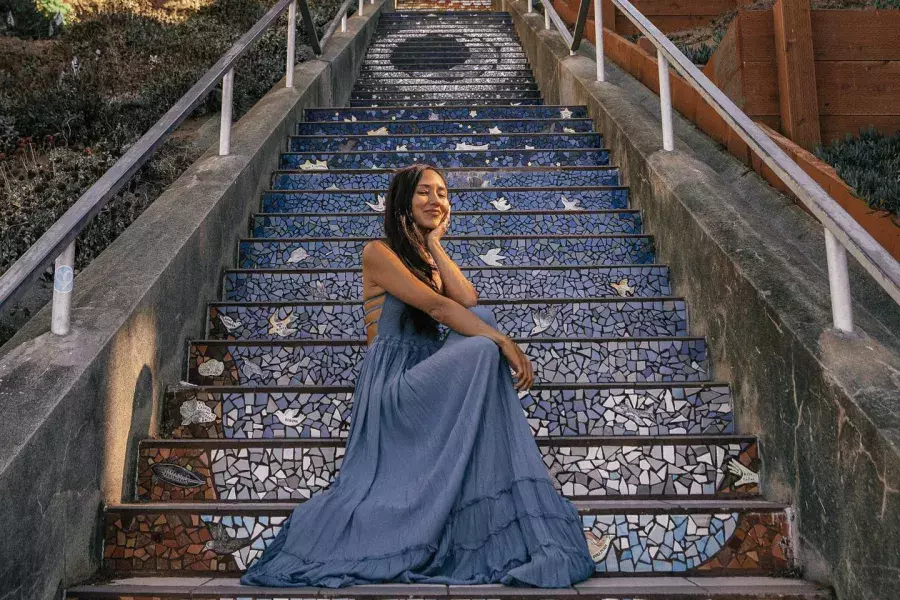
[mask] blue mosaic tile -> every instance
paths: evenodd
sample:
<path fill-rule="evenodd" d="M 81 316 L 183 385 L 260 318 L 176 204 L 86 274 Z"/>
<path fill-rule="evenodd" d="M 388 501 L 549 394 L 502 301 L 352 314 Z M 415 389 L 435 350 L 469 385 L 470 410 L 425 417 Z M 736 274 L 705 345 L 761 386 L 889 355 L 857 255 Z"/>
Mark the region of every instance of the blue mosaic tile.
<path fill-rule="evenodd" d="M 687 317 L 683 300 L 644 300 L 636 299 L 608 302 L 518 303 L 490 304 L 497 318 L 500 331 L 514 337 L 658 337 L 687 335 Z M 359 339 L 365 336 L 362 303 L 349 304 L 253 305 L 210 305 L 207 337 L 211 339 Z"/>
<path fill-rule="evenodd" d="M 469 119 L 493 120 L 498 119 L 565 119 L 588 118 L 586 108 L 577 106 L 450 106 L 436 107 L 418 108 L 401 107 L 389 108 L 361 108 L 353 109 L 344 107 L 336 108 L 306 109 L 306 122 L 350 122 L 354 120 L 367 122 L 376 121 L 412 120 L 431 121 L 441 120 L 454 122 Z"/>
<path fill-rule="evenodd" d="M 634 297 L 656 297 L 669 296 L 671 292 L 668 268 L 664 266 L 615 266 L 533 269 L 475 268 L 462 267 L 462 271 L 477 289 L 482 299 L 494 298 L 531 297 L 553 298 L 557 297 L 578 298 L 614 297 L 624 294 Z M 338 271 L 228 271 L 224 283 L 224 300 L 229 301 L 347 300 L 356 301 L 362 297 L 361 274 L 359 269 Z"/>
<path fill-rule="evenodd" d="M 331 169 L 376 169 L 401 168 L 416 162 L 427 162 L 440 168 L 451 167 L 485 167 L 559 166 L 563 165 L 580 166 L 604 166 L 609 164 L 609 154 L 607 150 L 593 149 L 567 150 L 515 150 L 457 151 L 452 150 L 436 151 L 333 152 L 320 152 L 281 154 L 280 169 L 302 169 L 324 165 Z"/>
<path fill-rule="evenodd" d="M 492 99 L 480 98 L 462 98 L 449 101 L 438 101 L 434 99 L 404 99 L 384 100 L 362 99 L 351 99 L 349 103 L 351 108 L 372 107 L 395 107 L 399 104 L 408 107 L 436 107 L 453 104 L 461 104 L 466 105 L 479 104 L 503 106 L 515 106 L 538 105 L 543 104 L 543 99 L 536 98 L 504 97 Z"/>
<path fill-rule="evenodd" d="M 455 213 L 467 211 L 544 211 L 565 209 L 578 210 L 612 210 L 628 208 L 628 190 L 624 188 L 602 189 L 557 189 L 505 190 L 488 188 L 472 189 L 457 189 L 450 189 L 451 210 Z M 386 191 L 365 191 L 357 190 L 333 191 L 305 191 L 269 191 L 263 195 L 262 210 L 267 213 L 309 213 L 380 212 L 386 198 Z"/>
<path fill-rule="evenodd" d="M 591 169 L 587 168 L 577 168 L 514 169 L 482 170 L 473 169 L 457 170 L 444 170 L 450 188 L 527 187 L 589 187 L 618 185 L 619 177 L 618 169 L 612 168 Z M 311 171 L 309 172 L 277 172 L 273 175 L 272 188 L 276 190 L 289 190 L 293 189 L 308 190 L 348 189 L 375 190 L 387 189 L 392 172 L 354 173 L 332 173 L 325 171 Z"/>
<path fill-rule="evenodd" d="M 652 237 L 645 236 L 620 236 L 598 237 L 579 236 L 562 238 L 539 237 L 525 238 L 444 238 L 441 242 L 448 255 L 460 266 L 521 266 L 544 265 L 612 264 L 620 263 L 641 264 L 652 263 L 654 258 Z M 344 268 L 360 266 L 362 249 L 369 239 L 336 239 L 311 241 L 250 239 L 240 241 L 239 248 L 238 269 L 287 267 L 302 268 Z"/>
<path fill-rule="evenodd" d="M 723 495 L 731 496 L 729 464 L 756 453 L 754 441 L 730 438 L 734 441 L 699 441 L 689 440 L 674 442 L 629 440 L 617 441 L 606 438 L 602 441 L 584 440 L 578 445 L 569 445 L 563 441 L 544 441 L 538 446 L 555 487 L 569 499 L 583 499 L 628 496 L 686 497 L 718 495 L 720 490 L 730 490 Z M 177 440 L 140 443 L 139 489 L 155 489 L 147 499 L 151 501 L 171 500 L 167 488 L 187 488 L 178 481 L 162 480 L 153 486 L 153 465 L 159 463 L 179 466 L 190 470 L 204 480 L 202 486 L 193 486 L 194 492 L 183 490 L 185 497 L 196 500 L 267 501 L 305 500 L 329 487 L 339 472 L 344 453 L 343 445 L 311 445 L 302 440 L 259 441 L 256 445 L 230 445 L 226 442 L 201 449 L 205 456 L 198 457 L 197 444 Z M 735 492 L 741 495 L 755 495 L 758 490 L 755 483 L 747 483 Z M 282 420 L 293 421 L 303 417 L 290 409 L 280 410 Z M 210 465 L 205 477 L 196 467 Z M 160 455 L 159 448 L 170 450 L 167 458 Z M 754 461 L 752 473 L 758 474 L 758 461 Z"/>
<path fill-rule="evenodd" d="M 641 218 L 639 212 L 569 212 L 554 213 L 528 213 L 498 212 L 477 214 L 453 212 L 448 230 L 450 235 L 541 235 L 550 232 L 561 235 L 572 234 L 641 234 Z M 295 237 L 380 237 L 384 236 L 382 214 L 372 212 L 364 215 L 255 215 L 251 221 L 251 235 L 258 238 Z"/>
<path fill-rule="evenodd" d="M 488 134 L 490 129 L 496 127 L 505 133 L 563 133 L 564 128 L 580 132 L 588 132 L 593 130 L 593 122 L 588 119 L 536 119 L 532 120 L 520 119 L 514 120 L 473 120 L 453 122 L 447 121 L 417 121 L 413 120 L 403 121 L 359 121 L 347 123 L 339 122 L 303 122 L 298 124 L 297 133 L 301 135 L 366 135 L 370 131 L 385 128 L 390 135 L 443 134 L 453 134 L 461 132 L 476 134 Z"/>
<path fill-rule="evenodd" d="M 694 387 L 675 386 L 661 387 L 575 387 L 555 389 L 535 388 L 519 396 L 533 435 L 545 437 L 588 435 L 603 436 L 729 434 L 734 432 L 731 392 L 725 384 Z M 344 438 L 348 435 L 352 403 L 352 390 L 324 392 L 266 389 L 239 391 L 218 391 L 206 387 L 166 396 L 164 411 L 172 417 L 163 419 L 162 432 L 164 437 L 217 439 Z"/>
<path fill-rule="evenodd" d="M 615 341 L 596 341 L 520 342 L 520 346 L 534 365 L 536 383 L 597 383 L 686 382 L 709 381 L 705 340 L 692 338 L 672 338 L 668 339 L 639 339 Z M 200 385 L 284 386 L 289 385 L 352 385 L 366 349 L 363 343 L 303 343 L 294 341 L 282 343 L 271 342 L 249 345 L 234 341 L 205 341 L 190 343 L 189 382 Z"/>
<path fill-rule="evenodd" d="M 598 149 L 603 147 L 603 141 L 600 135 L 595 133 L 525 134 L 501 135 L 501 127 L 495 126 L 493 134 L 483 135 L 464 134 L 464 125 L 459 123 L 460 132 L 456 134 L 435 134 L 404 136 L 387 135 L 387 128 L 383 126 L 368 130 L 376 134 L 363 134 L 359 136 L 335 136 L 331 137 L 315 136 L 290 138 L 290 152 L 334 152 L 387 151 L 442 150 L 463 151 L 473 147 L 482 150 L 515 149 Z"/>

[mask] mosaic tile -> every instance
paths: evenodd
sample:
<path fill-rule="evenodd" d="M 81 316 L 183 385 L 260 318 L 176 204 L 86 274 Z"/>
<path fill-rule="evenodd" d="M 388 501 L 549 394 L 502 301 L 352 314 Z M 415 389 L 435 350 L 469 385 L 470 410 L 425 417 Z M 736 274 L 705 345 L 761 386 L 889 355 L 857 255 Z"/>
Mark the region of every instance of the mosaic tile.
<path fill-rule="evenodd" d="M 597 168 L 495 169 L 484 169 L 444 170 L 449 188 L 563 187 L 580 187 L 611 186 L 618 185 L 619 171 L 614 168 L 603 167 Z M 272 188 L 276 190 L 288 190 L 292 189 L 311 190 L 344 189 L 375 190 L 387 189 L 392 173 L 379 171 L 356 173 L 331 173 L 326 171 L 312 172 L 286 172 L 278 171 L 273 175 Z"/>
<path fill-rule="evenodd" d="M 714 513 L 653 512 L 649 513 L 582 514 L 583 524 L 598 552 L 597 571 L 603 573 L 659 573 L 739 575 L 757 573 L 761 570 L 777 573 L 786 571 L 791 563 L 787 518 L 783 513 L 744 510 Z M 107 567 L 117 573 L 185 572 L 200 573 L 238 573 L 259 556 L 267 543 L 274 538 L 288 513 L 287 509 L 269 509 L 254 515 L 228 514 L 223 511 L 193 512 L 159 509 L 142 511 L 109 509 L 106 516 L 104 554 Z"/>
<path fill-rule="evenodd" d="M 731 395 L 727 385 L 711 385 L 696 387 L 673 386 L 665 387 L 642 386 L 620 387 L 574 387 L 551 389 L 535 388 L 519 396 L 526 417 L 534 435 L 546 437 L 592 435 L 601 436 L 720 434 L 734 433 Z M 352 402 L 352 388 L 327 392 L 267 390 L 218 391 L 214 389 L 198 388 L 166 394 L 160 431 L 163 437 L 217 439 L 340 438 L 347 436 Z M 730 465 L 728 471 L 732 479 L 737 465 Z M 756 457 L 749 455 L 748 469 Z M 729 479 L 722 489 L 732 487 Z"/>
<path fill-rule="evenodd" d="M 622 212 L 588 213 L 570 212 L 548 213 L 519 213 L 496 210 L 492 213 L 470 214 L 453 211 L 448 231 L 451 235 L 541 235 L 551 232 L 558 235 L 593 234 L 641 234 L 641 216 L 639 212 Z M 337 237 L 351 236 L 360 237 L 384 237 L 383 216 L 367 207 L 368 215 L 335 215 L 321 216 L 308 214 L 298 215 L 255 215 L 251 221 L 251 235 L 258 238 Z"/>
<path fill-rule="evenodd" d="M 593 130 L 593 123 L 588 119 L 562 119 L 558 119 L 510 120 L 474 120 L 454 122 L 446 121 L 417 121 L 413 120 L 393 121 L 360 121 L 348 123 L 338 122 L 305 122 L 297 124 L 297 133 L 301 135 L 367 135 L 367 132 L 384 128 L 390 135 L 443 134 L 453 134 L 461 131 L 474 134 L 488 134 L 490 130 L 496 127 L 505 133 L 563 133 L 564 128 L 580 132 L 588 132 Z"/>
<path fill-rule="evenodd" d="M 707 381 L 709 373 L 705 341 L 697 338 L 674 338 L 670 339 L 641 339 L 614 341 L 575 341 L 519 342 L 520 346 L 533 364 L 536 383 L 561 383 L 689 382 Z M 363 343 L 268 342 L 249 345 L 236 341 L 205 341 L 189 343 L 188 382 L 200 385 L 252 385 L 256 386 L 289 385 L 352 385 L 356 378 L 358 367 L 366 349 Z"/>
<path fill-rule="evenodd" d="M 476 104 L 495 105 L 499 106 L 510 105 L 516 106 L 523 105 L 543 105 L 543 100 L 538 98 L 505 97 L 492 99 L 482 98 L 462 98 L 449 101 L 438 101 L 434 99 L 408 99 L 396 100 L 351 99 L 349 103 L 351 108 L 369 107 L 373 108 L 395 106 L 399 103 L 408 107 L 431 107 L 452 104 L 472 105 Z"/>
<path fill-rule="evenodd" d="M 533 269 L 463 268 L 463 273 L 478 291 L 481 299 L 524 297 L 544 297 L 591 298 L 619 296 L 613 286 L 625 281 L 632 290 L 633 298 L 669 296 L 671 292 L 668 268 L 663 266 L 618 266 Z M 357 301 L 362 298 L 361 273 L 359 269 L 350 271 L 274 272 L 232 271 L 225 274 L 224 299 L 228 301 L 344 300 Z"/>
<path fill-rule="evenodd" d="M 475 146 L 485 150 L 502 149 L 523 149 L 528 146 L 540 149 L 598 149 L 603 147 L 603 140 L 599 134 L 591 133 L 538 134 L 519 134 L 505 135 L 501 134 L 473 135 L 464 133 L 464 126 L 460 123 L 460 134 L 394 135 L 364 134 L 353 137 L 344 135 L 331 137 L 314 136 L 304 137 L 291 137 L 289 141 L 291 152 L 324 152 L 395 151 L 399 148 L 406 148 L 410 150 L 450 150 L 455 151 L 462 145 Z M 372 129 L 369 131 L 386 131 L 386 127 Z M 498 126 L 494 131 L 501 131 Z"/>
<path fill-rule="evenodd" d="M 586 515 L 582 517 L 585 528 L 593 534 L 607 550 L 605 557 L 597 563 L 597 571 L 603 573 L 675 573 L 706 572 L 730 573 L 763 569 L 782 571 L 789 567 L 788 524 L 784 513 L 758 513 L 749 511 L 711 514 L 648 514 Z"/>
<path fill-rule="evenodd" d="M 226 515 L 179 513 L 124 513 L 108 512 L 106 522 L 107 542 L 104 547 L 104 564 L 113 572 L 240 572 L 260 556 L 267 543 L 274 538 L 287 516 L 284 512 L 274 515 Z"/>
<path fill-rule="evenodd" d="M 336 439 L 327 446 L 325 440 L 285 440 L 251 441 L 234 447 L 225 441 L 201 448 L 193 447 L 196 442 L 163 441 L 142 443 L 139 455 L 137 493 L 139 499 L 146 501 L 280 500 L 303 500 L 328 487 L 337 475 L 344 455 L 344 443 Z M 659 497 L 716 496 L 755 496 L 759 493 L 758 478 L 738 486 L 727 486 L 731 479 L 730 463 L 734 461 L 749 463 L 748 472 L 759 473 L 759 463 L 753 441 L 681 441 L 664 443 L 658 439 L 635 444 L 605 438 L 602 443 L 583 440 L 578 446 L 541 442 L 539 448 L 553 483 L 562 494 L 575 500 L 615 496 Z M 280 418 L 288 419 L 282 409 Z"/>
<path fill-rule="evenodd" d="M 526 266 L 630 263 L 635 265 L 654 262 L 653 238 L 647 236 L 601 236 L 507 238 L 501 237 L 479 238 L 458 238 L 449 236 L 442 239 L 442 244 L 447 254 L 460 266 Z M 309 241 L 273 239 L 269 240 L 255 239 L 244 240 L 239 243 L 238 267 L 244 269 L 285 267 L 306 268 L 345 268 L 361 266 L 361 254 L 364 246 L 371 239 L 326 239 Z"/>
<path fill-rule="evenodd" d="M 625 300 L 609 302 L 519 303 L 490 304 L 497 318 L 500 331 L 514 337 L 540 336 L 567 337 L 648 337 L 683 336 L 687 334 L 686 309 L 683 300 Z M 207 337 L 211 339 L 358 339 L 365 336 L 362 303 L 351 304 L 251 305 L 210 305 Z"/>
<path fill-rule="evenodd" d="M 455 213 L 466 211 L 547 211 L 565 209 L 569 207 L 579 210 L 607 210 L 624 209 L 628 207 L 628 192 L 627 188 L 587 189 L 505 190 L 486 188 L 470 189 L 451 189 L 449 195 L 451 210 Z M 382 190 L 365 191 L 361 190 L 331 191 L 279 191 L 265 192 L 261 209 L 265 212 L 282 213 L 310 212 L 327 213 L 380 211 L 386 199 L 386 192 Z"/>
<path fill-rule="evenodd" d="M 544 166 L 570 165 L 575 166 L 605 166 L 609 164 L 609 154 L 607 150 L 599 149 L 555 150 L 532 150 L 511 149 L 507 150 L 462 151 L 448 150 L 425 150 L 366 152 L 316 152 L 281 154 L 280 169 L 300 169 L 305 165 L 318 165 L 325 164 L 330 169 L 401 168 L 415 162 L 427 162 L 440 168 L 451 167 L 480 167 L 487 165 L 495 167 Z"/>

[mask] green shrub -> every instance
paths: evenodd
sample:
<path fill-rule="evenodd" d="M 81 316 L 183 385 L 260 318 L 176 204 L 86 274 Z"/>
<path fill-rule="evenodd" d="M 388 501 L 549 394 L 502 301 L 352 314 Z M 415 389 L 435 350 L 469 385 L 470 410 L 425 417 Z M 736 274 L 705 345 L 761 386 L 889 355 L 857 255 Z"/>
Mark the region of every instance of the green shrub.
<path fill-rule="evenodd" d="M 830 146 L 816 148 L 816 156 L 833 166 L 841 178 L 856 191 L 857 195 L 873 209 L 890 213 L 895 223 L 900 224 L 898 217 L 900 213 L 900 130 L 889 137 L 871 128 L 860 132 L 858 137 L 847 135 L 843 140 L 835 141 Z"/>

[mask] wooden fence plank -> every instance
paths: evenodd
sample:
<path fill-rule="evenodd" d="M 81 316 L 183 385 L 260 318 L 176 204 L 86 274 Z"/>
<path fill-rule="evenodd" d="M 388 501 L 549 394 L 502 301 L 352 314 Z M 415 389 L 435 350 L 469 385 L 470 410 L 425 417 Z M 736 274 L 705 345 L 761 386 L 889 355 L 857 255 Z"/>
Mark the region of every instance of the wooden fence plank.
<path fill-rule="evenodd" d="M 772 10 L 751 10 L 741 9 L 738 18 L 740 25 L 739 46 L 742 60 L 756 62 L 771 62 L 774 70 L 775 54 L 775 43 Z"/>
<path fill-rule="evenodd" d="M 816 61 L 816 81 L 818 88 L 818 103 L 819 113 L 823 115 L 900 115 L 900 61 Z"/>
<path fill-rule="evenodd" d="M 817 61 L 832 60 L 900 60 L 900 10 L 863 11 L 857 10 L 811 10 L 814 56 Z"/>
<path fill-rule="evenodd" d="M 820 115 L 820 124 L 822 132 L 822 144 L 829 144 L 836 140 L 843 139 L 846 133 L 856 134 L 862 129 L 867 129 L 871 126 L 888 136 L 900 131 L 900 113 L 891 115 Z"/>
<path fill-rule="evenodd" d="M 742 84 L 744 98 L 744 112 L 755 118 L 762 115 L 781 115 L 777 75 L 771 63 L 757 62 L 744 62 Z"/>
<path fill-rule="evenodd" d="M 784 133 L 801 147 L 811 150 L 820 143 L 819 113 L 817 95 L 817 84 L 813 54 L 809 0 L 777 0 L 773 9 L 776 59 L 781 120 Z"/>

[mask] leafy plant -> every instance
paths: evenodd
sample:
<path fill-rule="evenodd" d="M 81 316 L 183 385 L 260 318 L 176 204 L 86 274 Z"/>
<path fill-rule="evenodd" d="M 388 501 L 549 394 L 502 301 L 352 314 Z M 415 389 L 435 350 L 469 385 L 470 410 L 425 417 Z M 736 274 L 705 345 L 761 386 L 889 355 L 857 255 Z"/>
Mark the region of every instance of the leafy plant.
<path fill-rule="evenodd" d="M 894 223 L 900 225 L 900 144 L 900 130 L 892 135 L 885 135 L 872 128 L 860 132 L 858 137 L 848 135 L 842 140 L 838 140 L 827 146 L 817 148 L 815 152 L 819 158 L 833 166 L 838 174 L 872 209 L 889 213 Z"/>

